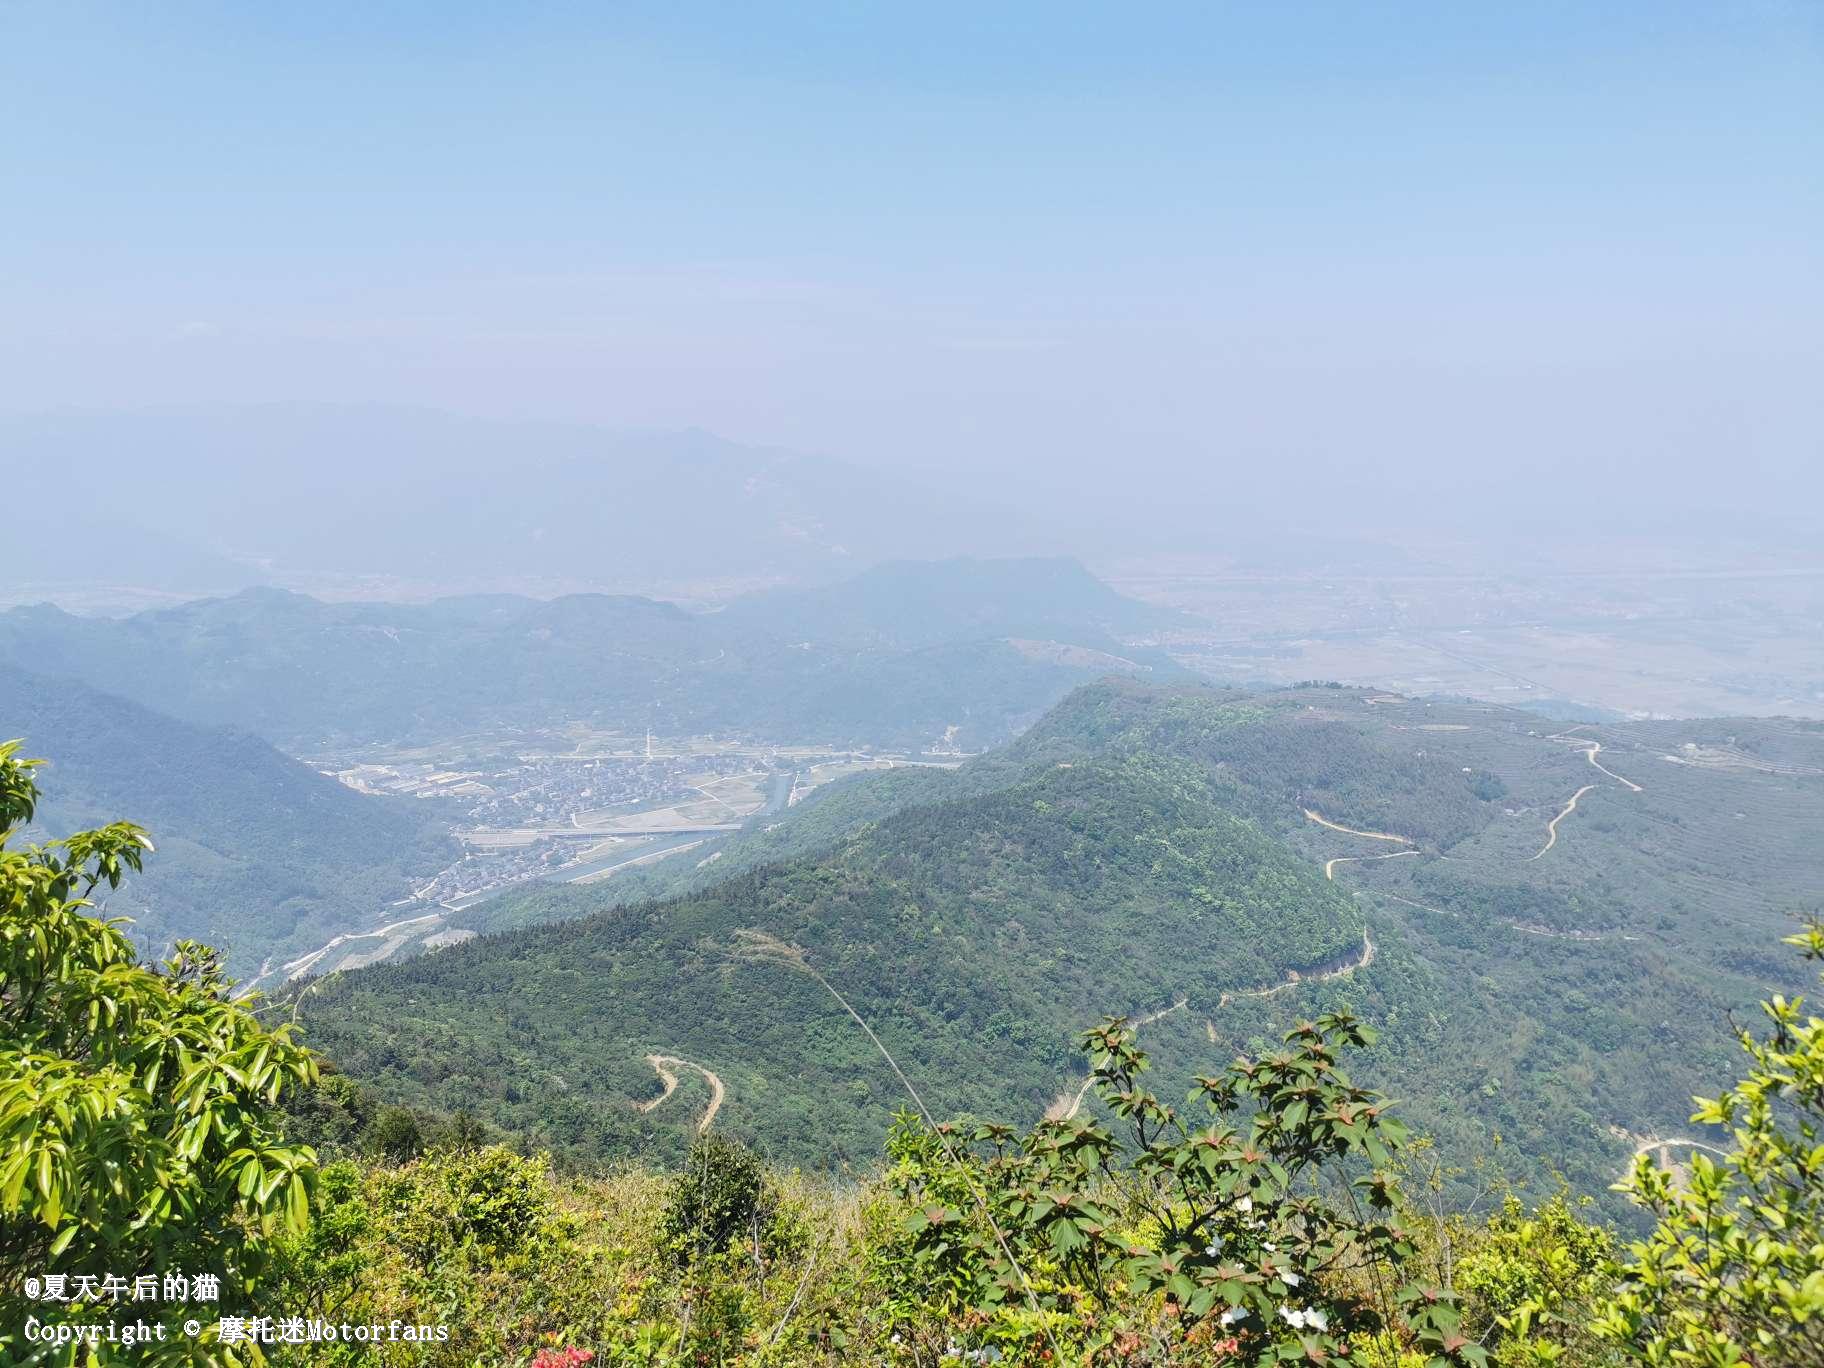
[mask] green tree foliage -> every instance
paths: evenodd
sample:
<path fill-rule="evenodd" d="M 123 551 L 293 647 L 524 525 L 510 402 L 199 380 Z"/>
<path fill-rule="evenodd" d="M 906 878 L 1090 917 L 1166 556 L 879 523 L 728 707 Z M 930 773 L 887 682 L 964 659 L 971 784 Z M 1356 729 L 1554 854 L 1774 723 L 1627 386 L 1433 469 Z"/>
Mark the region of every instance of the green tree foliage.
<path fill-rule="evenodd" d="M 1824 1362 L 1824 1018 L 1802 1013 L 1802 1001 L 1776 996 L 1762 1005 L 1769 1026 L 1761 1036 L 1743 1028 L 1738 1039 L 1752 1066 L 1737 1084 L 1714 1099 L 1698 1098 L 1693 1122 L 1730 1128 L 1734 1143 L 1719 1163 L 1700 1151 L 1691 1157 L 1688 1182 L 1682 1184 L 1641 1155 L 1626 1187 L 1658 1220 L 1650 1237 L 1631 1246 L 1621 1286 L 1600 1328 L 1651 1365 L 1692 1365 L 1704 1368 L 1799 1368 Z M 1824 922 L 1814 920 L 1805 932 L 1788 939 L 1813 960 L 1824 959 Z"/>
<path fill-rule="evenodd" d="M 1511 1193 L 1455 1266 L 1456 1287 L 1468 1309 L 1465 1319 L 1501 1368 L 1541 1368 L 1562 1362 L 1591 1363 L 1608 1360 L 1591 1326 L 1595 1309 L 1612 1283 L 1615 1243 L 1609 1231 L 1580 1217 L 1577 1208 L 1589 1204 L 1562 1191 L 1530 1212 Z"/>
<path fill-rule="evenodd" d="M 1339 1063 L 1342 1050 L 1370 1042 L 1369 1029 L 1340 1013 L 1297 1026 L 1279 1049 L 1199 1080 L 1186 1113 L 1163 1102 L 1143 1085 L 1150 1063 L 1123 1019 L 1087 1033 L 1097 1088 L 1126 1131 L 1121 1137 L 1093 1121 L 1047 1121 L 1019 1139 L 1005 1126 L 980 1126 L 966 1149 L 905 1123 L 896 1132 L 894 1183 L 912 1210 L 889 1274 L 911 1301 L 981 1325 L 980 1338 L 1011 1351 L 1054 1351 L 1112 1362 L 1271 1364 L 1291 1358 L 1344 1365 L 1368 1345 L 1419 1351 L 1433 1367 L 1483 1361 L 1483 1350 L 1464 1336 L 1452 1294 L 1422 1281 L 1418 1246 L 1398 1222 L 1399 1189 L 1388 1167 L 1407 1136 L 1382 1097 L 1353 1084 Z M 927 1315 L 908 1315 L 914 1333 Z"/>
<path fill-rule="evenodd" d="M 694 1368 L 707 1364 L 825 1364 L 830 1323 L 871 1326 L 870 1311 L 853 1297 L 851 1199 L 787 1175 L 771 1175 L 779 1200 L 758 1242 L 741 1232 L 722 1253 L 701 1255 L 680 1267 L 669 1213 L 677 1180 L 649 1170 L 557 1177 L 544 1161 L 492 1145 L 466 1153 L 438 1150 L 399 1168 L 335 1162 L 322 1173 L 319 1217 L 305 1235 L 286 1242 L 273 1298 L 301 1315 L 411 1329 L 409 1340 L 274 1348 L 272 1358 L 290 1368 L 468 1368 L 556 1361 Z"/>
<path fill-rule="evenodd" d="M 377 1205 L 421 1270 L 430 1268 L 450 1250 L 471 1246 L 501 1254 L 522 1250 L 552 1218 L 553 1206 L 547 1167 L 542 1160 L 521 1156 L 500 1145 L 467 1152 L 442 1151 L 430 1159 L 415 1161 L 390 1174 L 383 1173 L 377 1189 Z"/>
<path fill-rule="evenodd" d="M 0 1345 L 22 1360 L 23 1280 L 51 1273 L 133 1276 L 171 1271 L 218 1276 L 226 1299 L 238 1301 L 257 1284 L 271 1238 L 307 1225 L 316 1164 L 312 1151 L 282 1142 L 274 1115 L 283 1092 L 315 1079 L 315 1062 L 283 1026 L 268 1030 L 246 1006 L 233 1001 L 212 952 L 187 942 L 159 969 L 142 966 L 118 924 L 91 917 L 92 895 L 138 869 L 151 844 L 142 830 L 125 822 L 19 850 L 9 843 L 34 812 L 39 794 L 28 762 L 13 742 L 0 747 L 0 1274 L 6 1300 Z M 112 1304 L 65 1302 L 32 1305 L 41 1320 L 101 1320 L 115 1313 Z"/>
<path fill-rule="evenodd" d="M 322 1154 L 350 1149 L 372 1124 L 375 1111 L 367 1092 L 351 1079 L 323 1065 L 316 1086 L 306 1089 L 293 1089 L 285 1099 L 285 1131 L 294 1142 L 308 1144 Z"/>
<path fill-rule="evenodd" d="M 272 1348 L 273 1362 L 287 1366 L 422 1365 L 525 1364 L 535 1345 L 585 1313 L 578 1279 L 593 1263 L 579 1251 L 580 1225 L 561 1212 L 547 1164 L 497 1145 L 461 1152 L 445 1151 L 398 1166 L 338 1160 L 322 1169 L 315 1220 L 308 1230 L 281 1242 L 267 1299 L 290 1314 L 335 1323 L 382 1326 L 383 1337 L 367 1344 L 350 1340 Z M 400 1338 L 387 1340 L 396 1321 Z M 594 1296 L 612 1295 L 599 1285 Z"/>
<path fill-rule="evenodd" d="M 417 1117 L 409 1109 L 390 1106 L 383 1109 L 375 1119 L 369 1131 L 369 1143 L 377 1154 L 393 1162 L 402 1163 L 418 1157 L 424 1150 L 424 1142 Z"/>

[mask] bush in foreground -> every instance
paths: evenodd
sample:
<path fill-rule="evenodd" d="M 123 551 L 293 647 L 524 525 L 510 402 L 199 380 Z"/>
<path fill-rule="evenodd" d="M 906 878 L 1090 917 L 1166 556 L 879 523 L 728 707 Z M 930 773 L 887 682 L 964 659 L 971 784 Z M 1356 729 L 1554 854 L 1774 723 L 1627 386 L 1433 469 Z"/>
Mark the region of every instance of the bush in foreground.
<path fill-rule="evenodd" d="M 316 1063 L 283 1026 L 270 1030 L 230 992 L 214 952 L 183 941 L 163 966 L 146 968 L 118 924 L 94 916 L 97 890 L 116 888 L 152 846 L 142 830 L 125 822 L 21 850 L 13 843 L 36 809 L 35 766 L 12 744 L 0 745 L 0 1362 L 76 1363 L 87 1351 L 23 1341 L 26 1320 L 68 1325 L 145 1320 L 165 1322 L 171 1339 L 120 1353 L 123 1362 L 234 1361 L 236 1356 L 206 1337 L 193 1341 L 175 1332 L 184 1312 L 165 1304 L 163 1274 L 214 1280 L 221 1299 L 208 1310 L 232 1309 L 259 1292 L 272 1241 L 307 1226 L 317 1166 L 311 1150 L 283 1142 L 277 1106 L 285 1091 L 314 1082 Z M 156 1303 L 119 1300 L 98 1280 L 155 1278 L 162 1294 Z M 64 1300 L 47 1295 L 54 1278 L 65 1286 Z"/>

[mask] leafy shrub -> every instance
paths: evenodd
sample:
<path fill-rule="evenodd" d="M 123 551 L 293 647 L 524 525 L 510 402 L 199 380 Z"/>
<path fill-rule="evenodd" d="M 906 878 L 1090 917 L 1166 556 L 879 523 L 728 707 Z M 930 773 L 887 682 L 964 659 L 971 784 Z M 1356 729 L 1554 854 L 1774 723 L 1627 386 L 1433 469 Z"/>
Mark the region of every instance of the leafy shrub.
<path fill-rule="evenodd" d="M 426 1149 L 417 1116 L 407 1108 L 389 1106 L 381 1110 L 374 1120 L 367 1136 L 368 1143 L 373 1152 L 394 1163 L 403 1163 L 419 1157 Z"/>
<path fill-rule="evenodd" d="M 500 1145 L 469 1152 L 439 1152 L 413 1161 L 381 1179 L 380 1200 L 389 1211 L 399 1245 L 422 1268 L 459 1246 L 473 1245 L 490 1254 L 510 1254 L 523 1248 L 556 1216 L 548 1172 L 543 1158 L 526 1158 Z"/>
<path fill-rule="evenodd" d="M 21 851 L 7 845 L 34 814 L 39 790 L 11 742 L 0 746 L 0 1362 L 20 1362 L 26 1309 L 18 1297 L 28 1276 L 210 1274 L 218 1278 L 224 1303 L 242 1306 L 264 1272 L 273 1240 L 307 1227 L 317 1159 L 310 1149 L 282 1142 L 277 1104 L 288 1091 L 315 1082 L 315 1057 L 292 1040 L 289 1027 L 264 1027 L 246 1003 L 234 1002 L 215 952 L 185 941 L 160 968 L 145 967 L 118 922 L 93 918 L 91 895 L 139 869 L 151 843 L 138 827 L 122 822 Z M 113 1297 L 31 1304 L 39 1319 L 97 1323 L 113 1314 Z M 214 1346 L 175 1335 L 163 1345 L 141 1350 L 143 1363 L 210 1355 Z M 65 1346 L 55 1361 L 72 1362 L 88 1351 Z M 52 1351 L 29 1350 L 45 1363 Z"/>
<path fill-rule="evenodd" d="M 1474 773 L 1469 781 L 1470 791 L 1481 801 L 1495 801 L 1507 796 L 1508 790 L 1507 786 L 1500 776 L 1488 771 L 1479 771 Z"/>
<path fill-rule="evenodd" d="M 316 1086 L 306 1091 L 297 1091 L 286 1101 L 285 1126 L 288 1136 L 301 1143 L 307 1143 L 320 1150 L 347 1150 L 371 1123 L 371 1110 L 365 1090 L 347 1076 L 324 1066 Z"/>
<path fill-rule="evenodd" d="M 1387 1167 L 1406 1134 L 1379 1097 L 1353 1085 L 1337 1063 L 1340 1048 L 1368 1044 L 1370 1030 L 1343 1013 L 1298 1026 L 1285 1037 L 1286 1048 L 1199 1080 L 1190 1098 L 1206 1113 L 1203 1122 L 1188 1120 L 1141 1086 L 1149 1062 L 1124 1019 L 1113 1019 L 1085 1036 L 1099 1093 L 1128 1131 L 1121 1139 L 1091 1120 L 1047 1121 L 1019 1139 L 1006 1126 L 980 1126 L 961 1147 L 945 1127 L 924 1136 L 901 1126 L 892 1181 L 912 1209 L 894 1273 L 908 1302 L 943 1310 L 949 1323 L 975 1324 L 992 1347 L 1044 1356 L 1074 1352 L 1117 1361 L 1275 1363 L 1290 1357 L 1345 1364 L 1353 1344 L 1382 1337 L 1422 1350 L 1433 1365 L 1480 1363 L 1484 1352 L 1461 1333 L 1454 1297 L 1417 1281 L 1417 1248 L 1394 1220 L 1399 1194 Z"/>
<path fill-rule="evenodd" d="M 1575 1203 L 1562 1191 L 1530 1213 L 1511 1194 L 1456 1265 L 1455 1279 L 1499 1365 L 1555 1364 L 1571 1351 L 1576 1362 L 1595 1362 L 1605 1357 L 1589 1326 L 1596 1305 L 1613 1282 L 1614 1237 L 1602 1227 L 1579 1218 L 1575 1207 L 1589 1205 L 1588 1197 Z"/>
<path fill-rule="evenodd" d="M 1753 1063 L 1746 1077 L 1716 1099 L 1699 1098 L 1692 1122 L 1733 1128 L 1734 1145 L 1719 1163 L 1700 1151 L 1691 1158 L 1688 1184 L 1682 1186 L 1643 1153 L 1623 1186 L 1658 1219 L 1650 1238 L 1631 1247 L 1619 1290 L 1597 1328 L 1648 1365 L 1692 1364 L 1712 1368 L 1813 1368 L 1824 1361 L 1824 1018 L 1801 1015 L 1802 1001 L 1776 996 L 1761 1005 L 1772 1028 L 1763 1037 L 1743 1028 L 1738 1043 Z M 1806 931 L 1788 939 L 1811 960 L 1824 960 L 1824 923 L 1814 919 Z"/>
<path fill-rule="evenodd" d="M 435 1128 L 427 1147 L 461 1152 L 478 1149 L 489 1143 L 492 1132 L 489 1127 L 470 1112 L 463 1109 L 450 1116 Z"/>
<path fill-rule="evenodd" d="M 765 1192 L 765 1177 L 758 1158 L 737 1140 L 714 1134 L 699 1138 L 692 1146 L 683 1170 L 670 1185 L 662 1227 L 666 1241 L 682 1260 L 720 1252 L 752 1229 L 757 1235 Z"/>

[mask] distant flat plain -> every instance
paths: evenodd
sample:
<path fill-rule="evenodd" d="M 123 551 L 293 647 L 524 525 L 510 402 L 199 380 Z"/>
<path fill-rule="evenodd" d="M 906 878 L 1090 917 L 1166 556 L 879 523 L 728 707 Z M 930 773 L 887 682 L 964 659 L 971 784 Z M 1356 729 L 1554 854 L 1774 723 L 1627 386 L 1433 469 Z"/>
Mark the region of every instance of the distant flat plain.
<path fill-rule="evenodd" d="M 1277 571 L 1185 556 L 1105 562 L 1092 568 L 1121 593 L 1187 611 L 1208 624 L 1175 631 L 1161 641 L 1182 663 L 1219 679 L 1258 685 L 1321 679 L 1378 686 L 1404 693 L 1472 696 L 1523 707 L 1539 701 L 1629 716 L 1782 715 L 1824 719 L 1824 561 L 1678 569 L 1633 567 L 1547 574 Z"/>

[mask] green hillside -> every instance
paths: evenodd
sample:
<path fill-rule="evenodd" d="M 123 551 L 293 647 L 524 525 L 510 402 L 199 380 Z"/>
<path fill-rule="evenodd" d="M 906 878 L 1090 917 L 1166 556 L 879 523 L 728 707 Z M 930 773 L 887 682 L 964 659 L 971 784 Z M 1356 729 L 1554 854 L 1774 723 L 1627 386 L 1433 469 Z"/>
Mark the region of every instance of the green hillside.
<path fill-rule="evenodd" d="M 1035 1117 L 1059 1089 L 1070 1035 L 1102 1013 L 1186 1005 L 1144 1029 L 1164 1079 L 1175 1087 L 1219 1049 L 1255 1049 L 1314 1010 L 1342 1005 L 1389 1029 L 1366 1069 L 1457 1167 L 1494 1150 L 1515 1178 L 1546 1192 L 1555 1172 L 1602 1198 L 1636 1144 L 1687 1134 L 1688 1097 L 1727 1064 L 1730 1016 L 1769 990 L 1803 987 L 1775 946 L 1824 885 L 1824 737 L 1815 726 L 1777 721 L 1622 724 L 1563 733 L 1532 715 L 1480 704 L 1430 703 L 1325 687 L 1260 695 L 1106 683 L 1079 690 L 1018 741 L 955 770 L 856 778 L 721 843 L 719 859 L 645 871 L 637 882 L 512 895 L 464 914 L 483 930 L 557 922 L 323 984 L 304 1009 L 315 1039 L 356 1074 L 433 1108 L 477 1105 L 497 1123 L 574 1154 L 669 1146 L 709 1100 L 700 1075 L 684 1075 L 682 1099 L 646 1115 L 631 1108 L 653 1085 L 644 1054 L 676 1054 L 710 1068 L 727 1088 L 716 1122 L 788 1158 L 827 1163 L 866 1154 L 900 1095 L 862 1034 L 812 980 L 742 953 L 746 929 L 802 945 L 943 1107 Z M 1284 975 L 1359 953 L 1364 920 L 1375 945 L 1367 971 L 1286 988 Z"/>
<path fill-rule="evenodd" d="M 1011 1106 L 1037 1115 L 1080 1071 L 1072 1040 L 1085 1023 L 1104 1013 L 1157 1010 L 1188 994 L 1204 1011 L 1220 994 L 1347 962 L 1361 950 L 1362 928 L 1349 899 L 1248 821 L 1223 810 L 1197 772 L 1159 757 L 1135 754 L 1038 775 L 991 793 L 905 809 L 838 841 L 818 856 L 752 869 L 694 896 L 620 909 L 472 943 L 399 966 L 330 977 L 306 995 L 303 1012 L 313 1042 L 347 1070 L 398 1096 L 447 1112 L 467 1108 L 565 1154 L 603 1157 L 637 1144 L 672 1146 L 703 1107 L 700 1095 L 646 1117 L 632 1108 L 655 1087 L 646 1054 L 682 1057 L 714 1072 L 728 1089 L 716 1125 L 753 1138 L 775 1153 L 808 1163 L 869 1162 L 902 1095 L 874 1048 L 814 978 L 755 953 L 756 933 L 795 945 L 871 1024 L 942 1109 L 998 1113 Z"/>
<path fill-rule="evenodd" d="M 456 855 L 446 825 L 416 802 L 357 794 L 245 733 L 192 725 L 70 681 L 41 678 L 0 664 L 0 739 L 24 738 L 27 754 L 53 757 L 41 775 L 47 793 L 33 829 L 55 835 L 125 816 L 149 828 L 156 845 L 143 874 L 107 902 L 106 912 L 135 918 L 134 936 L 146 952 L 158 955 L 175 938 L 196 938 L 225 951 L 237 972 L 252 976 L 264 959 L 313 948 L 336 933 L 372 925 L 390 902 Z"/>
<path fill-rule="evenodd" d="M 1459 1164 L 1503 1139 L 1507 1164 L 1543 1187 L 1554 1170 L 1601 1196 L 1638 1142 L 1688 1134 L 1689 1097 L 1725 1064 L 1732 1019 L 1769 990 L 1803 991 L 1804 980 L 1776 948 L 1824 890 L 1824 729 L 1807 722 L 1739 719 L 1576 727 L 1487 704 L 1413 701 L 1361 690 L 1306 688 L 1244 699 L 1111 687 L 1082 691 L 1013 748 L 1058 745 L 1053 726 L 1114 736 L 1111 745 L 1158 748 L 1200 765 L 1242 809 L 1354 895 L 1380 946 L 1372 972 L 1291 997 L 1233 1001 L 1209 1028 L 1240 1047 L 1270 1037 L 1321 1005 L 1346 1005 L 1388 1028 L 1371 1072 Z M 1199 1047 L 1166 1029 L 1152 1035 L 1163 1056 Z M 1307 810 L 1339 826 L 1407 839 L 1353 835 L 1310 819 Z"/>

